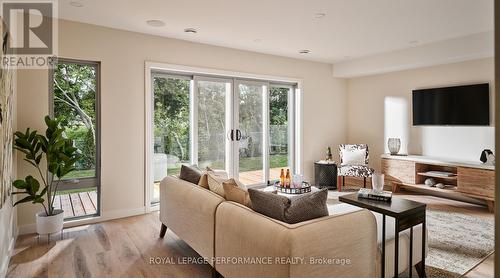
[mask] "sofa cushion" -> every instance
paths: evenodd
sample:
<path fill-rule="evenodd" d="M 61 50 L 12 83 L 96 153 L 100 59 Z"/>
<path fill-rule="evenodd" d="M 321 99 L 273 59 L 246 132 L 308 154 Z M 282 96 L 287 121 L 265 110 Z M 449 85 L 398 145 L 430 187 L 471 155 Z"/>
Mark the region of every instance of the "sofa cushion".
<path fill-rule="evenodd" d="M 214 170 L 208 167 L 206 167 L 206 169 L 203 173 L 198 183 L 198 185 L 204 188 L 209 189 L 208 180 L 208 173 L 210 172 L 225 179 L 229 178 L 228 177 L 227 172 L 224 170 Z"/>
<path fill-rule="evenodd" d="M 183 165 L 182 164 L 179 176 L 180 179 L 196 184 L 198 184 L 201 177 L 203 173 L 202 172 L 196 165 L 189 166 Z"/>
<path fill-rule="evenodd" d="M 236 202 L 251 208 L 251 204 L 249 194 L 247 190 L 245 185 L 238 181 L 232 178 L 228 180 L 227 180 L 222 183 L 225 194 L 225 195 L 226 200 Z"/>
<path fill-rule="evenodd" d="M 318 191 L 302 194 L 298 196 L 290 198 L 277 194 L 270 193 L 255 189 L 249 189 L 250 198 L 252 205 L 252 207 L 255 211 L 270 217 L 287 223 L 292 224 L 325 216 L 328 216 L 328 209 L 326 204 L 328 192 L 326 188 Z"/>

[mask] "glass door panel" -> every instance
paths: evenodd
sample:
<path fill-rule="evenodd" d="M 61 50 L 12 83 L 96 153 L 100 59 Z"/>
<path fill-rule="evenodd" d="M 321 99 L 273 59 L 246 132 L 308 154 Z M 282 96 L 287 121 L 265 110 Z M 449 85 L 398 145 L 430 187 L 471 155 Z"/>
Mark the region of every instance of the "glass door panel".
<path fill-rule="evenodd" d="M 267 117 L 265 115 L 267 99 L 267 83 L 244 81 L 238 81 L 235 93 L 235 108 L 237 120 L 235 124 L 236 128 L 237 152 L 238 164 L 237 162 L 238 177 L 241 182 L 247 185 L 264 183 L 266 180 L 265 168 L 266 160 L 264 149 L 265 143 L 264 125 Z"/>
<path fill-rule="evenodd" d="M 191 80 L 183 77 L 177 77 L 160 74 L 153 75 L 153 101 L 154 113 L 153 117 L 154 125 L 153 124 L 154 132 L 153 171 L 154 181 L 151 200 L 153 204 L 159 201 L 159 184 L 164 177 L 168 175 L 175 175 L 180 173 L 181 164 L 190 164 L 190 88 Z"/>
<path fill-rule="evenodd" d="M 231 110 L 231 90 L 232 81 L 223 79 L 196 77 L 195 80 L 197 109 L 196 113 L 197 139 L 197 156 L 198 166 L 202 169 L 209 167 L 213 169 L 229 169 L 230 157 L 229 158 L 230 149 L 227 135 L 229 130 L 231 130 L 231 120 L 229 110 Z"/>
<path fill-rule="evenodd" d="M 290 167 L 292 159 L 291 160 L 290 143 L 290 129 L 292 125 L 290 122 L 290 111 L 292 95 L 292 86 L 287 86 L 271 85 L 269 92 L 269 156 L 269 180 L 279 180 L 280 176 L 280 170 L 284 169 L 286 173 L 287 168 L 293 173 L 292 169 Z"/>

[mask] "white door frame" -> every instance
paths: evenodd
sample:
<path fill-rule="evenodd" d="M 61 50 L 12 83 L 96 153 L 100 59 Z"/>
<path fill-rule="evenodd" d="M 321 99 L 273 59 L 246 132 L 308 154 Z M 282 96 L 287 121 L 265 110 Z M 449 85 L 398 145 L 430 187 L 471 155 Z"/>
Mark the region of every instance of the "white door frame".
<path fill-rule="evenodd" d="M 303 93 L 302 86 L 303 83 L 301 79 L 293 78 L 231 71 L 207 68 L 194 67 L 157 62 L 145 61 L 145 92 L 144 96 L 145 100 L 145 118 L 144 123 L 145 127 L 144 160 L 144 203 L 146 213 L 157 209 L 159 207 L 151 208 L 151 195 L 153 180 L 153 167 L 152 163 L 154 138 L 153 133 L 153 117 L 154 107 L 153 102 L 152 71 L 159 71 L 167 72 L 172 74 L 200 76 L 207 75 L 214 77 L 230 78 L 248 80 L 263 80 L 270 82 L 296 84 L 294 110 L 295 114 L 294 133 L 295 172 L 299 174 L 302 173 L 302 114 L 302 97 Z M 233 83 L 233 92 L 235 87 Z M 195 91 L 193 87 L 191 91 Z"/>

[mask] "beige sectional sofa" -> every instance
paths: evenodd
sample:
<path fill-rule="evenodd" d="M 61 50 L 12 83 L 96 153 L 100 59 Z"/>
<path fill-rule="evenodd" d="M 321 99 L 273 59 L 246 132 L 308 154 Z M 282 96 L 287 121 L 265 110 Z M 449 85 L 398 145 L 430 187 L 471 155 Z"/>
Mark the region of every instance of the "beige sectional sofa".
<path fill-rule="evenodd" d="M 197 185 L 169 176 L 162 181 L 160 187 L 160 220 L 162 224 L 161 236 L 165 235 L 165 225 L 209 262 L 216 272 L 227 278 L 236 277 L 380 277 L 380 251 L 377 247 L 377 220 L 371 212 L 342 203 L 328 208 L 332 210 L 328 216 L 295 224 L 288 224 L 260 214 L 247 207 L 234 202 L 230 202 L 218 195 Z M 405 235 L 400 237 L 400 253 L 405 251 Z M 418 262 L 416 256 L 418 252 L 418 242 L 414 247 L 414 262 Z M 399 269 L 407 269 L 408 263 L 403 261 Z M 390 250 L 391 238 L 389 234 L 387 245 Z"/>

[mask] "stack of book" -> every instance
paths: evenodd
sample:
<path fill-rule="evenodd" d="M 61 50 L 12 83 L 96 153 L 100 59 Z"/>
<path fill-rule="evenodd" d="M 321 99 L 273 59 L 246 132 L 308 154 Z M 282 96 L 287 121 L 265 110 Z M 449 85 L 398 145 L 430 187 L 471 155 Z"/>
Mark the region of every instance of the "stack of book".
<path fill-rule="evenodd" d="M 364 198 L 368 199 L 381 201 L 390 202 L 392 197 L 392 192 L 388 191 L 385 191 L 377 192 L 371 189 L 370 189 L 363 188 L 358 191 L 358 197 L 360 198 Z"/>

